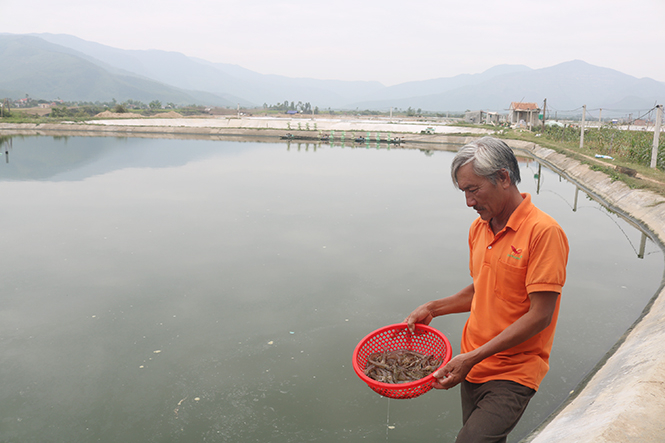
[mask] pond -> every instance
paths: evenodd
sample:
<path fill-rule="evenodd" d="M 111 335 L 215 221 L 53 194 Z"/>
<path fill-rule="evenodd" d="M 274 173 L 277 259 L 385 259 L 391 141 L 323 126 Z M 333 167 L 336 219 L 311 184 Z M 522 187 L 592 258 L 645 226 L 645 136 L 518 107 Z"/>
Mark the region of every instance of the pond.
<path fill-rule="evenodd" d="M 466 234 L 475 215 L 449 180 L 449 166 L 455 152 L 215 140 L 37 136 L 14 138 L 0 165 L 0 245 L 3 255 L 0 325 L 0 440 L 30 442 L 159 442 L 220 441 L 297 442 L 453 440 L 461 424 L 458 389 L 430 392 L 413 400 L 390 400 L 374 393 L 352 372 L 351 355 L 360 338 L 381 326 L 399 322 L 420 303 L 451 294 L 470 283 Z M 642 232 L 581 193 L 575 203 L 575 186 L 531 159 L 521 158 L 521 191 L 531 193 L 535 204 L 558 219 L 570 239 L 571 252 L 550 371 L 510 440 L 518 441 L 555 410 L 636 319 L 660 285 L 663 274 L 663 251 L 648 238 L 641 249 Z M 434 319 L 432 325 L 447 335 L 456 354 L 466 314 Z"/>

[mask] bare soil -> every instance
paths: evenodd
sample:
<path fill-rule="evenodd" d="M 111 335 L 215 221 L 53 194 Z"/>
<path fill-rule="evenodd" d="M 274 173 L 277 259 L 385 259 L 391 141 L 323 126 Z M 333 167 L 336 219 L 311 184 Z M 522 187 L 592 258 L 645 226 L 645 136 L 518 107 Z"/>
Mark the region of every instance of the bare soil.
<path fill-rule="evenodd" d="M 100 118 L 143 118 L 144 116 L 134 113 L 116 113 L 109 111 L 103 111 L 95 116 L 95 117 Z"/>

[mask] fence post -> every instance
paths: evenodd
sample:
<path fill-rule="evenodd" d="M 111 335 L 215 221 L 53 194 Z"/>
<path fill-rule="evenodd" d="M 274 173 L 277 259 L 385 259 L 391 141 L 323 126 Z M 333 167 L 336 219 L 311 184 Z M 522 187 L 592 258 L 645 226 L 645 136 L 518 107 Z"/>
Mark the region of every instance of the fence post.
<path fill-rule="evenodd" d="M 586 109 L 586 105 L 583 105 L 583 112 L 581 124 L 580 146 L 580 149 L 582 149 L 584 144 L 584 131 L 585 121 Z"/>
<path fill-rule="evenodd" d="M 657 105 L 656 107 L 657 111 L 656 116 L 656 120 L 654 130 L 654 134 L 652 152 L 651 162 L 650 167 L 655 169 L 657 166 L 658 151 L 660 135 L 661 120 L 662 120 L 663 105 Z"/>

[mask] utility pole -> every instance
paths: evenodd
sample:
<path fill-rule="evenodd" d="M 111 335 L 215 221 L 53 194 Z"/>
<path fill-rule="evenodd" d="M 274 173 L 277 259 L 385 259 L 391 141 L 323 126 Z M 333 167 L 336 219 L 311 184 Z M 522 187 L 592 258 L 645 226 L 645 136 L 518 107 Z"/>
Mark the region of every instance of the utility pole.
<path fill-rule="evenodd" d="M 584 144 L 584 132 L 586 109 L 586 105 L 583 105 L 583 111 L 581 125 L 580 145 L 580 149 L 582 149 Z"/>
<path fill-rule="evenodd" d="M 660 131 L 661 123 L 663 115 L 663 105 L 657 105 L 656 119 L 654 130 L 654 136 L 653 141 L 651 162 L 650 167 L 655 169 L 657 165 L 658 151 L 660 135 Z"/>
<path fill-rule="evenodd" d="M 547 100 L 545 97 L 543 107 L 542 122 L 542 126 L 541 133 L 544 133 L 545 129 L 545 124 L 546 108 L 546 104 Z"/>
<path fill-rule="evenodd" d="M 601 129 L 602 125 L 602 108 L 600 108 L 599 113 L 599 130 Z"/>

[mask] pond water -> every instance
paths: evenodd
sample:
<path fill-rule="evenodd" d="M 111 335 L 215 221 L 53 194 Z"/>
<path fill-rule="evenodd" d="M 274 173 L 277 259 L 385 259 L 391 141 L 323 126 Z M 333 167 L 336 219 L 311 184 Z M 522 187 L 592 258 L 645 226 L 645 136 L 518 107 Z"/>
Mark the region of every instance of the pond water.
<path fill-rule="evenodd" d="M 453 293 L 470 283 L 466 236 L 475 212 L 465 206 L 463 195 L 452 186 L 448 171 L 454 152 L 205 140 L 43 136 L 15 138 L 0 167 L 0 247 L 3 252 L 0 299 L 0 440 L 28 442 L 153 442 L 232 441 L 236 442 L 453 441 L 461 423 L 458 389 L 431 392 L 412 400 L 388 400 L 371 391 L 353 372 L 350 356 L 359 340 L 374 329 L 403 320 L 418 304 Z M 555 217 L 569 235 L 571 253 L 550 371 L 510 441 L 518 441 L 554 411 L 637 318 L 662 281 L 664 260 L 660 248 L 649 239 L 640 255 L 641 232 L 581 193 L 575 208 L 575 186 L 531 160 L 521 159 L 523 181 L 519 190 L 531 193 L 535 204 Z M 431 323 L 449 337 L 456 354 L 466 315 L 454 315 Z"/>

